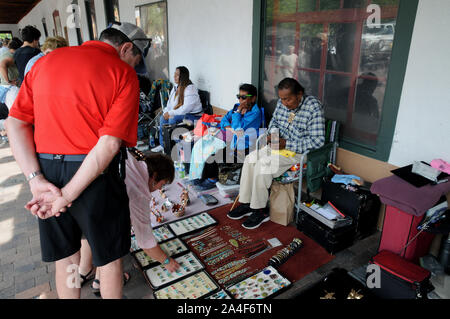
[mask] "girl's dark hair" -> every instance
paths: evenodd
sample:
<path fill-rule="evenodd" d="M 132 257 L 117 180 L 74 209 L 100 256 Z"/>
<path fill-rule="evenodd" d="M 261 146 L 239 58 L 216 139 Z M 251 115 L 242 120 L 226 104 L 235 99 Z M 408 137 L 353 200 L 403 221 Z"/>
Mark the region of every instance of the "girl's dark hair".
<path fill-rule="evenodd" d="M 192 84 L 190 77 L 189 71 L 186 67 L 182 66 L 180 66 L 176 68 L 180 73 L 179 82 L 179 86 L 177 91 L 176 96 L 179 95 L 179 98 L 178 103 L 174 108 L 174 109 L 178 109 L 180 107 L 184 104 L 184 94 L 185 90 L 188 85 Z"/>
<path fill-rule="evenodd" d="M 246 92 L 250 95 L 255 96 L 257 96 L 257 88 L 251 84 L 250 84 L 245 83 L 240 85 L 239 90 L 242 91 Z"/>
<path fill-rule="evenodd" d="M 155 178 L 155 182 L 159 182 L 165 179 L 169 184 L 173 182 L 175 175 L 174 163 L 172 159 L 167 155 L 160 153 L 145 152 L 144 155 L 145 159 L 143 160 L 146 162 L 149 175 L 149 177 L 153 177 L 154 173 L 156 173 Z"/>
<path fill-rule="evenodd" d="M 9 49 L 17 50 L 19 48 L 23 45 L 23 43 L 19 38 L 15 37 L 13 37 L 10 42 L 8 46 Z"/>

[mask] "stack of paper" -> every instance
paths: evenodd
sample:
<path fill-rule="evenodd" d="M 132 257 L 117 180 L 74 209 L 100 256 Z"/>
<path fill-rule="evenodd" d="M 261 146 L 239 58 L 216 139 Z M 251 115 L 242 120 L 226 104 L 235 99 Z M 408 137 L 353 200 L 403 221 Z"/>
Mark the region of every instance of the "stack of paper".
<path fill-rule="evenodd" d="M 335 220 L 343 218 L 329 203 L 328 203 L 323 206 L 321 206 L 317 204 L 313 204 L 310 208 L 329 220 Z"/>

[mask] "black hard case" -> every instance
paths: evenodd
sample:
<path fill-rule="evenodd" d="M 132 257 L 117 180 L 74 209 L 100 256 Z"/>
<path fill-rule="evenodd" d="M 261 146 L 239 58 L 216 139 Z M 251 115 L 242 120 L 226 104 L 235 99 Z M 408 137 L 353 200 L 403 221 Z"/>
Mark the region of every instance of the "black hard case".
<path fill-rule="evenodd" d="M 361 300 L 374 300 L 378 299 L 374 293 L 359 281 L 350 275 L 346 269 L 340 268 L 334 268 L 330 273 L 325 276 L 318 282 L 312 285 L 294 299 L 317 301 L 325 297 L 326 294 L 333 294 L 333 297 L 337 300 L 347 300 L 352 290 L 362 296 Z"/>
<path fill-rule="evenodd" d="M 329 180 L 325 180 L 323 186 L 321 200 L 325 203 L 329 201 L 344 214 L 352 217 L 353 221 L 357 231 L 356 238 L 361 239 L 373 234 L 377 230 L 377 226 L 381 203 L 378 196 L 370 192 L 369 188 L 362 186 L 357 188 L 357 192 L 345 189 L 346 185 L 334 183 Z"/>
<path fill-rule="evenodd" d="M 298 221 L 297 228 L 302 232 L 327 250 L 330 254 L 334 254 L 351 246 L 355 240 L 356 234 L 356 225 L 352 224 L 353 225 L 344 226 L 336 229 L 332 229 L 308 214 L 300 211 Z"/>

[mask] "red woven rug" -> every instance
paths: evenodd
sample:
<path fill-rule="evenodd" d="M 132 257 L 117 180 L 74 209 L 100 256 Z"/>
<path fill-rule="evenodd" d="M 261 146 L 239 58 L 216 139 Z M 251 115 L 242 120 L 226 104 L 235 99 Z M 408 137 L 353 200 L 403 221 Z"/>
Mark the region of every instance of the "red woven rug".
<path fill-rule="evenodd" d="M 241 225 L 245 219 L 237 220 L 232 220 L 226 216 L 232 204 L 214 209 L 208 212 L 212 217 L 218 221 L 218 225 L 214 227 L 214 232 L 212 237 L 192 241 L 186 240 L 190 248 L 204 264 L 208 272 L 222 287 L 227 286 L 240 277 L 250 276 L 253 273 L 260 271 L 266 267 L 270 258 L 280 250 L 288 245 L 295 238 L 302 239 L 303 245 L 297 253 L 289 258 L 288 261 L 279 267 L 278 271 L 293 283 L 301 279 L 311 272 L 334 259 L 335 257 L 329 254 L 326 250 L 295 228 L 283 226 L 270 221 L 262 224 L 259 228 L 252 230 L 245 229 Z M 228 244 L 225 248 L 233 250 L 233 254 L 229 257 L 232 260 L 240 260 L 248 254 L 248 250 L 254 247 L 253 251 L 257 251 L 258 247 L 263 242 L 268 243 L 268 239 L 277 238 L 283 245 L 266 251 L 254 258 L 247 261 L 238 271 L 248 270 L 239 275 L 222 284 L 213 272 L 219 268 L 231 260 L 224 259 L 213 265 L 208 265 L 208 257 L 215 255 L 212 253 L 201 257 L 201 253 L 207 251 L 206 248 L 201 251 L 195 247 L 200 240 L 206 245 L 212 238 L 214 248 L 214 237 L 218 244 Z M 235 244 L 238 243 L 238 247 L 232 246 L 229 239 L 235 239 Z M 244 242 L 236 241 L 240 238 L 244 238 Z"/>

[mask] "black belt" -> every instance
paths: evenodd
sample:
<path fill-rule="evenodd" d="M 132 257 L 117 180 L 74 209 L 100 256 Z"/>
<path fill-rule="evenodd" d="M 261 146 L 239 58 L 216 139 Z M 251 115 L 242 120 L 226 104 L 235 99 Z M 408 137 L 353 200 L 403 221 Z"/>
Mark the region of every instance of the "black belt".
<path fill-rule="evenodd" d="M 119 154 L 117 154 L 110 164 L 103 173 L 106 173 L 111 170 L 111 167 L 117 167 L 118 169 L 117 173 L 124 181 L 125 177 L 125 161 L 127 158 L 126 148 L 122 147 L 120 150 Z M 68 162 L 82 162 L 86 158 L 87 154 L 73 155 L 48 154 L 43 153 L 39 153 L 38 156 L 42 159 L 52 160 L 56 160 Z"/>
<path fill-rule="evenodd" d="M 68 155 L 54 154 L 50 154 L 40 153 L 38 154 L 39 158 L 49 160 L 57 160 L 69 162 L 82 162 L 85 158 L 87 156 L 86 154 L 74 155 Z"/>

